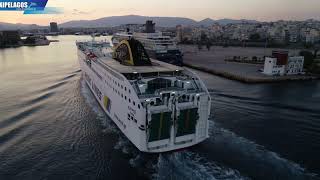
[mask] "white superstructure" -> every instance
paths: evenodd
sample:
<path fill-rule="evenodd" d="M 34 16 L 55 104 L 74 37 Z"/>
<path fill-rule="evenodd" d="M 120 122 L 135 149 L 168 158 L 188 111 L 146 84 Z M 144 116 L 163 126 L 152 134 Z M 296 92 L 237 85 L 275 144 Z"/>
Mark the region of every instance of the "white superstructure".
<path fill-rule="evenodd" d="M 285 74 L 285 65 L 277 65 L 277 58 L 270 57 L 266 57 L 265 60 L 264 69 L 263 73 L 267 75 L 281 75 L 281 76 Z"/>
<path fill-rule="evenodd" d="M 120 32 L 115 34 L 112 39 L 112 44 L 116 45 L 123 40 L 127 40 L 131 38 L 133 38 L 141 42 L 149 55 L 151 57 L 158 60 L 172 64 L 180 66 L 183 64 L 183 60 L 182 56 L 183 56 L 181 52 L 177 46 L 175 41 L 169 36 L 165 36 L 162 32 L 156 32 L 155 29 L 155 24 L 151 21 L 147 21 L 145 27 L 146 25 L 146 28 L 145 32 Z"/>
<path fill-rule="evenodd" d="M 178 48 L 176 44 L 172 39 L 170 36 L 165 36 L 161 33 L 163 32 L 145 33 L 140 33 L 136 32 L 132 33 L 124 32 L 119 32 L 114 35 L 113 43 L 116 45 L 117 44 L 122 40 L 127 39 L 133 37 L 141 42 L 144 46 L 146 50 L 154 51 L 160 53 L 166 53 L 171 50 L 177 50 Z"/>
<path fill-rule="evenodd" d="M 198 76 L 186 69 L 159 61 L 149 59 L 143 47 L 139 41 L 132 40 L 122 42 L 116 47 L 111 47 L 108 42 L 97 42 L 93 41 L 85 42 L 77 42 L 79 62 L 86 82 L 92 91 L 101 106 L 106 113 L 115 123 L 119 128 L 140 151 L 149 152 L 164 152 L 192 146 L 201 142 L 208 138 L 208 120 L 210 112 L 211 101 L 210 96 L 205 86 Z"/>
<path fill-rule="evenodd" d="M 304 74 L 303 68 L 304 64 L 304 57 L 302 56 L 297 56 L 293 57 L 288 57 L 287 62 L 287 63 L 282 65 L 282 64 L 277 63 L 278 59 L 274 57 L 266 57 L 265 60 L 263 73 L 267 75 L 281 75 L 279 76 L 287 75 L 291 75 Z"/>

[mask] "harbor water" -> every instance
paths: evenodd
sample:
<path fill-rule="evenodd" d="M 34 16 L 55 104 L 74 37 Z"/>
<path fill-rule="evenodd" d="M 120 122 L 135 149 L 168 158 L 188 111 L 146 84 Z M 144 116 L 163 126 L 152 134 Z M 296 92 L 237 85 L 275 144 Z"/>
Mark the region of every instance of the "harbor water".
<path fill-rule="evenodd" d="M 201 144 L 179 151 L 160 154 L 146 154 L 138 151 L 117 128 L 101 109 L 83 80 L 78 63 L 75 40 L 91 39 L 86 36 L 55 36 L 47 38 L 60 41 L 46 46 L 0 49 L 0 179 L 162 179 L 313 179 L 319 179 L 320 165 L 320 81 L 290 82 L 285 82 L 270 84 L 246 84 L 207 74 L 199 71 L 195 71 L 204 81 L 208 88 L 212 97 L 212 114 L 210 120 L 210 138 Z"/>

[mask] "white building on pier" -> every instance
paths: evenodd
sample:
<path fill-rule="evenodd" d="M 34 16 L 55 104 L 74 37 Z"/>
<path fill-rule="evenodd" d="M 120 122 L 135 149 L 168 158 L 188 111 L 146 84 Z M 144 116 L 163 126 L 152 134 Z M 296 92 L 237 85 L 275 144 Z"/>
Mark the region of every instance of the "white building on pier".
<path fill-rule="evenodd" d="M 274 57 L 266 57 L 265 60 L 264 68 L 263 73 L 267 75 L 276 75 L 280 76 L 287 75 L 291 75 L 304 74 L 303 68 L 304 62 L 304 57 L 302 56 L 297 56 L 293 57 L 289 57 L 286 63 L 285 64 L 277 62 L 280 60 L 278 58 Z"/>

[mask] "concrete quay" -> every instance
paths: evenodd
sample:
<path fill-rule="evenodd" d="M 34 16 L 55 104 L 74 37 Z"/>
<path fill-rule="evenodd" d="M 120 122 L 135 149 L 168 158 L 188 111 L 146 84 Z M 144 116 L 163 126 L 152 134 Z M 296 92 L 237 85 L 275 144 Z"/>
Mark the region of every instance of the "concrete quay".
<path fill-rule="evenodd" d="M 231 56 L 239 54 L 244 55 L 246 52 L 248 56 L 260 55 L 264 53 L 267 55 L 271 54 L 272 50 L 277 50 L 275 49 L 251 48 L 232 47 L 230 48 L 216 47 L 212 47 L 210 51 L 204 49 L 200 51 L 194 46 L 182 46 L 180 47 L 184 54 L 184 65 L 188 67 L 203 71 L 212 74 L 224 77 L 229 79 L 236 80 L 247 83 L 266 83 L 287 81 L 308 80 L 312 80 L 319 79 L 319 76 L 303 75 L 277 76 L 268 76 L 263 74 L 258 70 L 263 70 L 263 65 L 259 64 L 248 64 L 244 63 L 228 62 L 224 60 L 226 56 Z M 297 50 L 288 50 L 293 52 L 289 53 L 297 53 Z"/>

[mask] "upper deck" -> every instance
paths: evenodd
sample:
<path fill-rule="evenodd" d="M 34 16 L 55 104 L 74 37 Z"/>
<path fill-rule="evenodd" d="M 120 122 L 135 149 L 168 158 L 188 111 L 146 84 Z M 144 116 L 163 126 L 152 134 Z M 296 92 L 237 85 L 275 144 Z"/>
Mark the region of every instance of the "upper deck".
<path fill-rule="evenodd" d="M 146 65 L 138 66 L 122 64 L 121 62 L 117 60 L 112 57 L 112 54 L 114 51 L 110 44 L 105 42 L 101 42 L 90 41 L 86 42 L 77 42 L 79 50 L 86 54 L 90 53 L 94 54 L 95 58 L 95 60 L 99 61 L 100 63 L 122 74 L 127 74 L 136 73 L 140 74 L 144 73 L 169 72 L 181 71 L 184 69 L 180 67 L 160 61 L 154 59 L 150 59 L 151 63 L 151 65 Z"/>
<path fill-rule="evenodd" d="M 162 72 L 170 72 L 179 71 L 183 70 L 183 68 L 173 65 L 156 60 L 151 58 L 152 66 L 127 66 L 120 63 L 120 62 L 115 60 L 110 57 L 101 57 L 97 59 L 105 65 L 120 73 L 124 74 L 129 73 L 143 73 Z"/>

